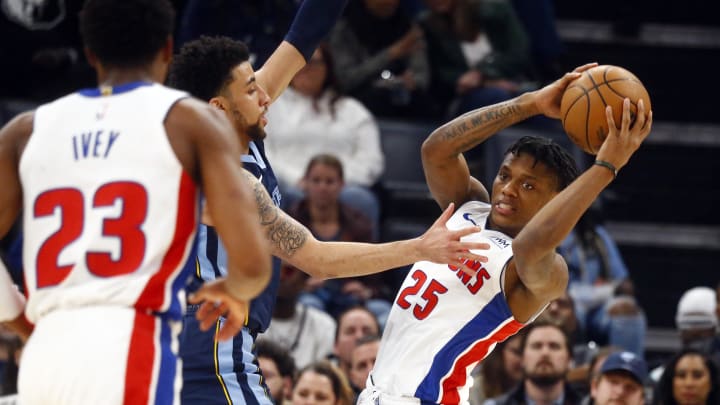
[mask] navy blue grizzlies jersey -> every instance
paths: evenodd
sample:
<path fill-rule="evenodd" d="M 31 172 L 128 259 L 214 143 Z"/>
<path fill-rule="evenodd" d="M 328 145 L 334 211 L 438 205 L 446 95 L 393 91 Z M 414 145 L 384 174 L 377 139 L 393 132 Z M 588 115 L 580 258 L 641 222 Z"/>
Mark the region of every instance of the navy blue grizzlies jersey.
<path fill-rule="evenodd" d="M 269 325 L 272 315 L 279 282 L 280 259 L 274 257 L 272 264 L 272 277 L 266 289 L 251 302 L 247 326 L 229 342 L 215 342 L 214 336 L 221 324 L 222 320 L 207 332 L 202 332 L 194 315 L 198 307 L 189 304 L 180 341 L 180 354 L 183 361 L 183 376 L 182 403 L 195 404 L 259 404 L 268 405 L 272 403 L 261 377 L 254 351 L 254 342 L 258 334 L 266 330 Z M 197 237 L 195 261 L 190 261 L 193 276 L 188 288 L 189 293 L 196 290 L 205 282 L 227 275 L 227 253 L 218 236 L 214 227 L 200 224 Z M 251 142 L 249 146 L 249 154 L 242 156 L 243 167 L 261 181 L 276 206 L 280 207 L 281 197 L 276 177 L 265 156 L 264 146 L 262 142 Z"/>

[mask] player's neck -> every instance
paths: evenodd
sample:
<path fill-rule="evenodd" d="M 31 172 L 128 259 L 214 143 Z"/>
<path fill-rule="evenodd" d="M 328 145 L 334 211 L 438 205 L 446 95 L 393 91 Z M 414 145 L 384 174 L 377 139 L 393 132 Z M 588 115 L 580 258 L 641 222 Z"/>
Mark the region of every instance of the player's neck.
<path fill-rule="evenodd" d="M 155 82 L 153 75 L 148 69 L 109 69 L 98 73 L 98 86 L 117 86 L 134 82 Z"/>
<path fill-rule="evenodd" d="M 247 136 L 243 134 L 238 138 L 240 139 L 241 153 L 246 155 L 250 153 L 249 148 L 249 144 L 252 140 Z"/>

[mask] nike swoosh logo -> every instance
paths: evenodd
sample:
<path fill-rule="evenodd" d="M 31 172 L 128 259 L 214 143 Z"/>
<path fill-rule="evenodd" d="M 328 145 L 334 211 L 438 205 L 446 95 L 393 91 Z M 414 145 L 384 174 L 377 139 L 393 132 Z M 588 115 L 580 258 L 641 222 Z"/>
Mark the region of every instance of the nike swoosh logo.
<path fill-rule="evenodd" d="M 262 182 L 263 175 L 261 173 L 259 177 L 258 176 L 258 181 L 261 182 Z"/>
<path fill-rule="evenodd" d="M 472 223 L 476 226 L 478 226 L 476 222 L 470 217 L 470 213 L 464 213 L 462 217 L 466 220 Z"/>

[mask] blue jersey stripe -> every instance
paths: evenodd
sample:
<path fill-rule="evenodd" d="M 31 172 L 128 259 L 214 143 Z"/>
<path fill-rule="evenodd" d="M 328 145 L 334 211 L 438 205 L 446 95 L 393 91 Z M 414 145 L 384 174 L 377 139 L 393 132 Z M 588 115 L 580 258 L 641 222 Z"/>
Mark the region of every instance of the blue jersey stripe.
<path fill-rule="evenodd" d="M 160 356 L 160 363 L 157 381 L 157 387 L 155 395 L 155 405 L 170 405 L 174 403 L 175 395 L 174 389 L 175 387 L 175 380 L 177 373 L 177 357 L 172 348 L 175 345 L 171 342 L 176 339 L 171 328 L 171 321 L 160 319 L 160 346 L 161 351 Z"/>
<path fill-rule="evenodd" d="M 455 362 L 461 354 L 479 340 L 487 337 L 502 324 L 513 318 L 503 294 L 499 292 L 495 297 L 447 343 L 435 356 L 429 371 L 415 392 L 415 397 L 427 400 L 439 401 L 440 385 L 443 378 L 450 373 Z"/>

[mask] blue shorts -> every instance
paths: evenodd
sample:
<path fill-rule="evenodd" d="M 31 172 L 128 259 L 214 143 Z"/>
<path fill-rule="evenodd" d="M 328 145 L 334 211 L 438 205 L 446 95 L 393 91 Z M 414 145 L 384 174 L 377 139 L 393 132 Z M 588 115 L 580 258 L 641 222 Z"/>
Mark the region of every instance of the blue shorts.
<path fill-rule="evenodd" d="M 260 372 L 254 350 L 255 335 L 247 328 L 243 328 L 241 332 L 231 340 L 216 343 L 214 337 L 223 319 L 207 332 L 201 332 L 192 307 L 188 307 L 188 312 L 183 319 L 183 328 L 180 338 L 180 355 L 183 366 L 183 383 L 181 398 L 183 404 L 225 404 L 272 405 L 273 403 Z"/>

